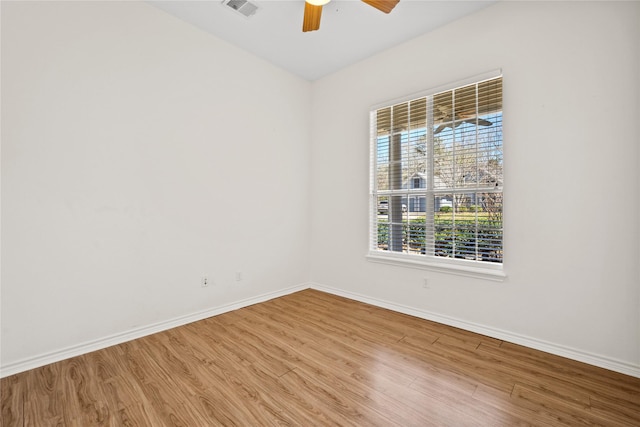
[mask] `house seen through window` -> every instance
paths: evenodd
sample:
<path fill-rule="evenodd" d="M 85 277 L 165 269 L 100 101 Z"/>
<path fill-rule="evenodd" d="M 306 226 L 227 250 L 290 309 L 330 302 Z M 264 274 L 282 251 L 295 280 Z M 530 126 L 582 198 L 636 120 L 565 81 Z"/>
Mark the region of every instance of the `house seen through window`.
<path fill-rule="evenodd" d="M 377 109 L 371 112 L 371 234 L 370 253 L 398 256 L 434 261 L 447 259 L 462 263 L 503 263 L 503 151 L 502 128 L 502 77 L 496 77 Z"/>

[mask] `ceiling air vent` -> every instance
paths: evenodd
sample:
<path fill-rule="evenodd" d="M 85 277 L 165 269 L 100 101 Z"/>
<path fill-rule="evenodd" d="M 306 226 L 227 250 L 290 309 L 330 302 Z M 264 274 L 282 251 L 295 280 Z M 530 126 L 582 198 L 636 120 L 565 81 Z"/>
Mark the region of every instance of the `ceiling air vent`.
<path fill-rule="evenodd" d="M 246 0 L 223 0 L 222 4 L 234 10 L 247 18 L 248 18 L 255 14 L 258 8 L 256 5 Z"/>

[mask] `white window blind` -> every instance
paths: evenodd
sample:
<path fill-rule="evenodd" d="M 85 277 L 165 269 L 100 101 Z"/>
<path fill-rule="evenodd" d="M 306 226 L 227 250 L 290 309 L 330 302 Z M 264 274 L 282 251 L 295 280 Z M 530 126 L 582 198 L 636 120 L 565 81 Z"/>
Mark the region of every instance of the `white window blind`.
<path fill-rule="evenodd" d="M 421 257 L 430 262 L 447 259 L 467 263 L 503 263 L 503 151 L 502 128 L 502 77 L 495 77 L 376 109 L 371 112 L 371 220 L 370 253 L 396 255 L 404 254 L 414 260 Z"/>

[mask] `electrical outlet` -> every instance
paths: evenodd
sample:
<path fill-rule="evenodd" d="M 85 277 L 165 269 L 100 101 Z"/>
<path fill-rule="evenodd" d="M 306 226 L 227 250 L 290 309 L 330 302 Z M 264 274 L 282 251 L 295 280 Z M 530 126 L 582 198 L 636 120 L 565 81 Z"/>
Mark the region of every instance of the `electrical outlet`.
<path fill-rule="evenodd" d="M 238 271 L 237 270 L 235 277 L 236 277 L 236 281 L 242 281 L 242 272 Z"/>
<path fill-rule="evenodd" d="M 201 279 L 201 287 L 208 287 L 210 283 L 209 278 L 207 276 L 203 276 Z"/>
<path fill-rule="evenodd" d="M 429 283 L 427 278 L 425 278 L 423 279 L 423 283 L 422 285 L 423 289 L 430 289 Z"/>

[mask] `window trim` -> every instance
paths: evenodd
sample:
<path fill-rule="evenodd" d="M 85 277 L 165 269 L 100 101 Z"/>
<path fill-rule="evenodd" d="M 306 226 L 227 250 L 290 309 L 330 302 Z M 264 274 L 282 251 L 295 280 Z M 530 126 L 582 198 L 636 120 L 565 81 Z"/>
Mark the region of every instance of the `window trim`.
<path fill-rule="evenodd" d="M 367 261 L 389 265 L 426 270 L 442 273 L 487 280 L 502 282 L 507 278 L 504 266 L 505 262 L 504 257 L 501 263 L 490 263 L 459 259 L 432 257 L 397 252 L 374 250 L 372 239 L 373 218 L 377 213 L 377 206 L 375 201 L 371 196 L 371 188 L 369 188 L 369 205 L 370 203 L 368 226 L 369 224 Z M 502 69 L 492 71 L 473 76 L 468 78 L 388 101 L 370 107 L 370 116 L 380 109 L 414 100 L 419 98 L 431 96 L 435 94 L 482 81 L 502 77 Z M 370 179 L 374 181 L 376 168 L 371 166 L 376 162 L 373 156 L 369 160 Z M 370 142 L 371 157 L 375 152 L 374 139 L 371 135 Z M 501 185 L 503 195 L 505 189 Z"/>
<path fill-rule="evenodd" d="M 505 280 L 507 276 L 504 270 L 504 262 L 500 264 L 490 264 L 479 266 L 477 262 L 457 259 L 442 258 L 437 260 L 437 262 L 427 259 L 423 256 L 403 253 L 383 252 L 370 250 L 366 257 L 367 261 L 377 263 L 432 271 L 440 273 L 446 273 L 461 276 L 501 282 Z"/>

